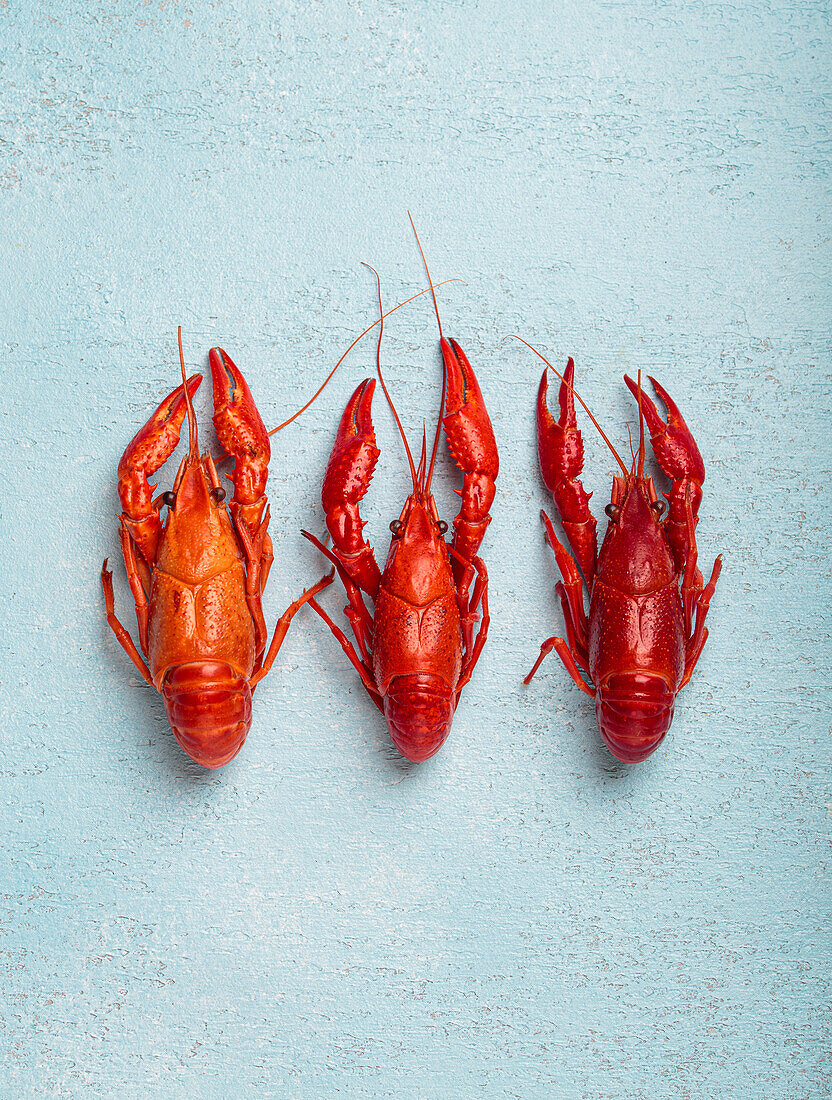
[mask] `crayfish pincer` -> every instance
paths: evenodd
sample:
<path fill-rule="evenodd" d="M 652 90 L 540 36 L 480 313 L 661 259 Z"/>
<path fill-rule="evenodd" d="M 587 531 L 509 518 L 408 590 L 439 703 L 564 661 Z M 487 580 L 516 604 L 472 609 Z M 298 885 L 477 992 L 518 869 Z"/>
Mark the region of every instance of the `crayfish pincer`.
<path fill-rule="evenodd" d="M 625 382 L 638 403 L 640 434 L 639 447 L 628 470 L 573 387 L 574 361 L 570 358 L 563 376 L 547 364 L 561 379 L 557 422 L 547 406 L 548 370 L 544 370 L 538 393 L 537 415 L 539 458 L 544 481 L 553 496 L 574 559 L 558 539 L 546 512 L 540 513 L 562 577 L 556 588 L 563 609 L 567 638 L 553 637 L 543 643 L 538 659 L 524 682 L 529 684 L 545 655 L 554 648 L 579 688 L 595 699 L 596 715 L 602 738 L 613 755 L 626 764 L 644 760 L 660 745 L 671 724 L 677 693 L 689 682 L 708 635 L 705 621 L 723 562 L 718 556 L 707 586 L 698 568 L 695 532 L 705 471 L 698 447 L 674 401 L 657 381 L 650 379 L 669 416 L 666 422 L 638 383 L 625 376 Z M 622 474 L 613 478 L 611 502 L 605 510 L 610 522 L 600 552 L 596 553 L 596 522 L 588 507 L 589 495 L 578 478 L 583 468 L 583 442 L 574 411 L 577 396 L 615 457 Z M 669 506 L 666 518 L 651 477 L 644 477 L 645 420 L 658 464 L 673 484 L 666 496 Z M 584 582 L 590 597 L 588 618 L 584 606 Z"/>
<path fill-rule="evenodd" d="M 397 520 L 391 522 L 392 541 L 383 573 L 379 570 L 372 547 L 365 541 L 359 508 L 380 457 L 370 411 L 376 381 L 368 378 L 355 389 L 341 419 L 323 483 L 322 502 L 333 547 L 329 549 L 313 536 L 303 532 L 337 568 L 350 602 L 345 609 L 358 649 L 313 598 L 310 602 L 338 639 L 374 703 L 384 713 L 391 738 L 401 754 L 413 762 L 424 761 L 437 752 L 447 738 L 462 689 L 470 679 L 486 639 L 489 622 L 487 571 L 477 554 L 489 520 L 499 463 L 493 431 L 474 372 L 458 343 L 444 339 L 437 309 L 443 366 L 444 420 L 441 406 L 429 461 L 424 437 L 418 469 L 383 378 L 380 365 L 381 325 L 377 355 L 377 375 L 397 423 L 409 462 L 412 489 Z M 443 423 L 451 451 L 464 476 L 461 509 L 454 522 L 452 544 L 445 543 L 446 523 L 440 519 L 431 488 L 440 432 Z M 368 610 L 363 594 L 369 596 L 375 611 Z M 482 614 L 476 637 L 473 629 Z"/>
<path fill-rule="evenodd" d="M 269 646 L 261 599 L 273 560 L 266 487 L 270 449 L 268 435 L 244 377 L 222 348 L 210 350 L 216 436 L 227 454 L 237 460 L 231 475 L 235 493 L 227 506 L 213 456 L 200 453 L 192 399 L 202 380 L 199 374 L 186 379 L 180 329 L 179 346 L 182 384 L 166 397 L 127 447 L 118 467 L 118 491 L 123 510 L 120 520 L 121 547 L 137 617 L 141 653 L 115 614 L 112 576 L 105 559 L 101 574 L 108 624 L 144 679 L 163 695 L 167 716 L 178 744 L 196 762 L 208 768 L 220 768 L 239 752 L 251 727 L 252 691 L 271 668 L 296 611 L 332 581 L 329 575 L 295 601 L 280 618 Z M 153 499 L 154 486 L 147 481 L 174 452 L 186 415 L 189 423 L 189 451 L 180 464 L 172 489 Z M 164 526 L 160 514 L 163 507 L 168 510 Z"/>

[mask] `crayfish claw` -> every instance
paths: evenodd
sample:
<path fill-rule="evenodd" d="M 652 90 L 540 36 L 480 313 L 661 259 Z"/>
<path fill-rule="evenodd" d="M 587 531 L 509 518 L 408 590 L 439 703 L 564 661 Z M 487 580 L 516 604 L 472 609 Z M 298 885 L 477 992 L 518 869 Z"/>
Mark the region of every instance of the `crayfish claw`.
<path fill-rule="evenodd" d="M 322 487 L 322 504 L 328 516 L 343 504 L 358 505 L 366 494 L 380 454 L 376 441 L 371 412 L 375 383 L 375 379 L 365 379 L 352 394 L 341 417 Z"/>
<path fill-rule="evenodd" d="M 213 384 L 214 412 L 213 421 L 219 442 L 227 453 L 236 460 L 234 469 L 230 476 L 235 488 L 233 502 L 246 511 L 245 518 L 250 528 L 258 526 L 262 511 L 270 456 L 269 436 L 246 381 L 241 372 L 222 348 L 211 348 L 209 356 Z"/>
<path fill-rule="evenodd" d="M 364 524 L 360 515 L 359 506 L 369 487 L 380 453 L 377 446 L 371 411 L 375 383 L 374 379 L 365 379 L 354 391 L 341 417 L 323 483 L 321 497 L 328 529 L 333 540 L 333 550 L 354 582 L 374 597 L 380 581 L 380 573 L 371 547 L 363 537 Z"/>
<path fill-rule="evenodd" d="M 539 461 L 544 482 L 552 494 L 565 533 L 587 581 L 591 585 L 595 570 L 597 549 L 596 522 L 589 508 L 590 493 L 585 490 L 580 478 L 584 462 L 584 446 L 581 432 L 577 425 L 573 386 L 575 368 L 574 360 L 569 357 L 559 392 L 560 415 L 556 422 L 547 405 L 549 369 L 544 370 L 538 391 L 537 416 Z"/>
<path fill-rule="evenodd" d="M 538 392 L 537 410 L 539 455 L 542 475 L 547 488 L 554 494 L 560 485 L 577 479 L 582 472 L 584 461 L 584 448 L 582 434 L 578 428 L 574 401 L 573 384 L 575 367 L 574 360 L 570 357 L 565 368 L 558 396 L 560 415 L 556 422 L 549 409 L 547 401 L 549 371 L 544 369 Z"/>
<path fill-rule="evenodd" d="M 640 406 L 651 437 L 651 444 L 657 461 L 662 470 L 673 482 L 667 497 L 669 506 L 664 526 L 673 550 L 677 571 L 683 571 L 687 557 L 691 550 L 690 526 L 695 526 L 702 497 L 702 487 L 705 477 L 705 467 L 697 444 L 676 404 L 664 388 L 652 377 L 648 377 L 667 411 L 667 422 L 663 419 L 652 400 L 641 389 Z M 624 380 L 635 399 L 639 402 L 639 385 L 625 374 Z M 692 514 L 692 525 L 688 518 L 688 509 Z"/>
<path fill-rule="evenodd" d="M 130 442 L 124 452 L 118 466 L 118 491 L 125 522 L 136 544 L 148 563 L 154 560 L 162 522 L 153 503 L 153 492 L 156 487 L 147 480 L 166 462 L 178 444 L 187 409 L 184 386 L 180 384 L 163 400 Z M 188 393 L 192 399 L 202 381 L 202 375 L 195 375 L 187 380 Z"/>
<path fill-rule="evenodd" d="M 704 463 L 695 440 L 677 406 L 665 389 L 651 376 L 650 381 L 667 410 L 667 422 L 663 419 L 650 397 L 641 390 L 641 409 L 651 436 L 651 442 L 655 456 L 664 473 L 673 480 L 686 478 L 698 485 L 703 484 L 705 477 Z M 624 380 L 635 399 L 639 401 L 639 386 L 626 374 Z"/>
<path fill-rule="evenodd" d="M 464 564 L 472 562 L 476 556 L 488 525 L 491 521 L 490 510 L 495 494 L 495 482 L 499 472 L 499 458 L 492 426 L 476 376 L 459 343 L 443 337 L 440 341 L 447 381 L 447 388 L 443 423 L 451 454 L 464 476 L 460 511 L 454 521 L 453 547 L 458 556 L 451 560 L 458 584 L 471 566 Z"/>

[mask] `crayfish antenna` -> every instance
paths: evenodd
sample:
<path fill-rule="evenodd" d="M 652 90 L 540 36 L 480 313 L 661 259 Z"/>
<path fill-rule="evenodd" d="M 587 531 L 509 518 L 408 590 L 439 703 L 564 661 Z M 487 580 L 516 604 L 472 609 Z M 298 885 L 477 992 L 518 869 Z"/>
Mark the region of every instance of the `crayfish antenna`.
<path fill-rule="evenodd" d="M 638 462 L 637 474 L 640 479 L 643 478 L 645 455 L 645 441 L 644 420 L 642 398 L 641 371 L 639 368 L 637 379 L 638 396 L 639 430 L 640 434 L 639 439 Z"/>
<path fill-rule="evenodd" d="M 379 322 L 380 327 L 377 348 L 377 371 L 380 383 L 399 430 L 407 454 L 412 480 L 414 493 L 418 492 L 418 484 L 416 471 L 411 451 L 402 424 L 383 377 L 380 361 L 380 352 L 384 329 L 384 316 L 381 293 L 380 277 L 376 269 L 369 264 L 361 261 L 375 274 L 377 281 L 379 309 L 380 313 Z"/>
<path fill-rule="evenodd" d="M 425 257 L 412 216 L 408 210 L 408 215 L 420 253 L 428 280 L 430 285 L 429 288 L 431 292 L 439 331 L 440 341 L 443 337 L 441 322 L 434 287 Z"/>
<path fill-rule="evenodd" d="M 430 463 L 424 488 L 429 492 L 437 454 L 442 421 L 442 416 L 445 405 L 447 378 L 447 371 L 445 365 L 445 357 L 443 353 L 442 389 L 439 412 L 432 448 Z M 439 331 L 440 345 L 443 343 L 444 339 L 434 286 L 412 216 L 408 210 L 408 215 L 420 253 L 428 280 L 433 301 Z"/>
<path fill-rule="evenodd" d="M 319 388 L 309 400 L 288 419 L 269 431 L 270 436 L 275 434 L 294 421 L 316 401 L 351 350 L 368 334 L 387 317 L 399 309 L 425 294 L 433 292 L 435 287 L 431 286 L 413 295 L 390 309 L 358 335 L 351 343 L 333 367 Z M 453 282 L 461 282 L 461 279 L 451 278 L 436 284 L 437 288 Z"/>
<path fill-rule="evenodd" d="M 361 342 L 378 324 L 397 310 L 408 305 L 425 294 L 429 294 L 434 291 L 434 286 L 426 286 L 424 290 L 419 290 L 418 294 L 414 294 L 399 303 L 367 327 L 355 338 L 320 385 L 311 396 L 305 405 L 303 405 L 286 420 L 279 424 L 269 432 L 270 436 L 288 426 L 312 405 L 314 404 L 327 387 L 332 376 L 347 357 L 357 343 Z M 436 287 L 445 286 L 449 283 L 461 283 L 463 279 L 455 278 L 445 278 Z"/>
<path fill-rule="evenodd" d="M 539 350 L 517 334 L 509 334 L 509 338 L 516 339 L 534 352 L 559 379 L 568 386 L 574 396 L 579 402 L 596 428 L 616 460 L 623 473 L 625 478 L 629 476 L 630 472 L 627 468 L 595 417 L 583 399 L 571 383 L 567 382 L 563 375 L 545 358 Z"/>
<path fill-rule="evenodd" d="M 198 426 L 187 382 L 184 360 L 181 324 L 178 328 L 178 346 L 182 381 L 185 399 L 189 433 L 189 458 L 199 458 L 198 437 Z"/>

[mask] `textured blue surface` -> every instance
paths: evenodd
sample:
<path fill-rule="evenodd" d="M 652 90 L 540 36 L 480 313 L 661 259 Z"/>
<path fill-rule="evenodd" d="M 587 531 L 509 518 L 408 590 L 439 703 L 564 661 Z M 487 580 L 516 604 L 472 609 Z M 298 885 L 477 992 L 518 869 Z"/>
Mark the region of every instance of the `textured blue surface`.
<path fill-rule="evenodd" d="M 84 3 L 0 3 L 0 158 L 3 669 L 0 769 L 0 1092 L 1 1096 L 818 1097 L 830 1094 L 830 366 L 830 16 L 828 3 L 498 2 Z M 338 647 L 312 615 L 303 615 L 256 700 L 254 729 L 240 758 L 219 774 L 201 772 L 173 744 L 159 698 L 141 683 L 105 626 L 97 571 L 105 554 L 117 559 L 115 468 L 126 441 L 176 379 L 175 328 L 183 324 L 188 361 L 204 369 L 209 346 L 222 343 L 245 371 L 268 423 L 294 410 L 374 312 L 374 285 L 359 261 L 377 263 L 389 303 L 424 284 L 405 209 L 413 209 L 435 276 L 466 279 L 439 292 L 446 329 L 463 341 L 491 405 L 503 460 L 494 517 L 484 547 L 492 582 L 492 634 L 442 754 L 420 768 L 403 763 Z M 641 767 L 619 767 L 600 745 L 591 707 L 553 657 L 530 689 L 520 685 L 542 639 L 562 625 L 537 515 L 546 498 L 537 472 L 532 413 L 539 363 L 504 335 L 518 331 L 562 361 L 574 353 L 584 395 L 621 446 L 634 408 L 620 378 L 639 369 L 662 378 L 687 414 L 709 468 L 699 538 L 704 561 L 727 554 L 706 649 L 664 748 Z M 370 343 L 357 350 L 316 407 L 276 438 L 270 483 L 277 559 L 265 603 L 269 622 L 321 567 L 298 527 L 322 528 L 318 489 L 340 409 L 374 359 Z M 384 360 L 412 437 L 436 414 L 440 373 L 434 321 L 424 298 L 391 318 Z M 375 403 L 382 458 L 367 504 L 368 530 L 382 552 L 408 480 L 389 416 Z M 600 515 L 613 471 L 602 443 L 587 432 L 587 482 Z M 120 565 L 116 596 L 125 623 L 134 620 Z M 450 518 L 452 469 L 443 457 L 441 502 Z"/>

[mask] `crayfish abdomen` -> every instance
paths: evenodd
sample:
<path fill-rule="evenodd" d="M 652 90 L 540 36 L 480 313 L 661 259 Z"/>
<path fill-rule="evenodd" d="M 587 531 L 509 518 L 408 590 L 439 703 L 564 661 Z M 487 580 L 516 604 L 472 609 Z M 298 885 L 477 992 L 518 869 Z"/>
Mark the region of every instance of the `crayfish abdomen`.
<path fill-rule="evenodd" d="M 641 672 L 625 672 L 612 675 L 597 685 L 596 716 L 603 740 L 614 756 L 625 763 L 635 763 L 645 759 L 658 747 L 670 727 L 674 711 L 675 695 L 662 676 Z"/>
<path fill-rule="evenodd" d="M 456 703 L 455 693 L 441 675 L 426 673 L 410 673 L 396 676 L 391 680 L 384 698 L 384 712 L 391 738 L 399 752 L 412 762 L 422 762 L 434 755 L 443 745 L 449 734 Z"/>
<path fill-rule="evenodd" d="M 218 768 L 229 762 L 241 749 L 252 723 L 252 694 L 248 681 L 239 675 L 230 665 L 219 662 L 200 661 L 176 666 L 166 674 L 162 687 L 166 713 L 177 743 L 190 758 L 207 768 Z"/>

